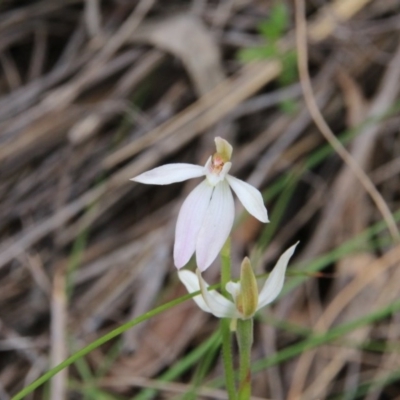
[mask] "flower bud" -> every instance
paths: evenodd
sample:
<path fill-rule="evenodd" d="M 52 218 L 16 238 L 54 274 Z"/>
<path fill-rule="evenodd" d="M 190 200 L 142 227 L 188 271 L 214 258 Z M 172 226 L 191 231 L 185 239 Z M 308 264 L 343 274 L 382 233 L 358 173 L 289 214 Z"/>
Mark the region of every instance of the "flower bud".
<path fill-rule="evenodd" d="M 236 306 L 238 310 L 243 316 L 243 318 L 249 318 L 253 316 L 257 309 L 258 303 L 258 291 L 257 282 L 249 259 L 245 257 L 241 265 L 240 287 L 240 291 L 236 299 Z"/>

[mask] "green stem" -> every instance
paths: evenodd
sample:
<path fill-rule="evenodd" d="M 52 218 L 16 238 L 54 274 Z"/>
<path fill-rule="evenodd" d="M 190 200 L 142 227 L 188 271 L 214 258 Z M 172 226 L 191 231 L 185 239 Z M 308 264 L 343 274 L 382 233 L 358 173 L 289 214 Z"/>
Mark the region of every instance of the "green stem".
<path fill-rule="evenodd" d="M 228 394 L 229 400 L 237 400 L 235 382 L 235 376 L 233 367 L 232 344 L 232 336 L 230 328 L 230 319 L 223 318 L 220 323 L 220 327 L 222 336 L 222 352 L 225 376 L 226 388 Z M 227 293 L 225 287 L 231 278 L 231 270 L 230 247 L 230 238 L 228 238 L 221 252 L 221 292 L 227 297 Z"/>
<path fill-rule="evenodd" d="M 253 342 L 253 318 L 245 320 L 238 320 L 237 325 L 237 337 L 239 349 L 240 368 L 239 373 L 239 387 L 238 400 L 249 400 L 251 396 L 251 350 Z"/>
<path fill-rule="evenodd" d="M 231 262 L 230 251 L 231 247 L 230 238 L 228 238 L 221 251 L 221 291 L 224 296 L 228 296 L 228 292 L 227 292 L 225 287 L 227 283 L 231 280 Z"/>
<path fill-rule="evenodd" d="M 226 389 L 228 393 L 229 400 L 236 400 L 235 374 L 233 368 L 233 360 L 231 342 L 232 344 L 232 337 L 230 329 L 230 320 L 225 318 L 220 320 L 220 324 L 222 336 L 222 352 L 224 368 L 225 376 Z"/>

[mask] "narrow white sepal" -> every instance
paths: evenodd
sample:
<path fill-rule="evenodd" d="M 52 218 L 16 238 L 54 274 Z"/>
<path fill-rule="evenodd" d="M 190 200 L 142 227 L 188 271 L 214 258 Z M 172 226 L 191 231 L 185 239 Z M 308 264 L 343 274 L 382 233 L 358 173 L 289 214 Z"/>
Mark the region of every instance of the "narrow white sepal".
<path fill-rule="evenodd" d="M 206 304 L 209 308 L 214 316 L 221 318 L 240 318 L 240 315 L 236 308 L 235 304 L 227 299 L 215 290 L 208 291 L 208 285 L 203 279 L 199 270 L 196 270 L 203 298 Z"/>
<path fill-rule="evenodd" d="M 268 217 L 267 211 L 260 191 L 251 185 L 230 175 L 227 175 L 226 178 L 229 184 L 243 205 L 250 214 L 262 222 L 266 223 L 269 222 Z"/>
<path fill-rule="evenodd" d="M 188 270 L 179 270 L 178 273 L 179 278 L 186 288 L 189 293 L 193 293 L 199 291 L 200 291 L 200 287 L 199 280 L 196 274 Z M 212 313 L 211 309 L 207 305 L 204 300 L 202 294 L 200 294 L 192 298 L 197 304 L 204 312 Z"/>
<path fill-rule="evenodd" d="M 212 195 L 211 200 L 198 235 L 196 245 L 196 259 L 198 268 L 203 271 L 208 268 L 218 255 L 226 241 L 231 231 L 234 220 L 234 203 L 232 194 L 226 181 L 221 181 L 215 188 Z"/>
<path fill-rule="evenodd" d="M 278 296 L 281 291 L 283 287 L 287 265 L 295 250 L 295 249 L 299 242 L 292 246 L 283 253 L 272 271 L 259 294 L 259 300 L 257 310 L 272 302 Z"/>
<path fill-rule="evenodd" d="M 174 261 L 175 265 L 178 269 L 183 267 L 189 260 L 195 251 L 198 234 L 202 226 L 210 201 L 211 196 L 214 189 L 207 181 L 203 181 L 190 193 L 183 203 L 178 216 L 175 232 L 174 255 Z"/>
<path fill-rule="evenodd" d="M 176 163 L 174 164 L 169 164 L 155 168 L 151 170 L 145 172 L 131 179 L 133 181 L 145 184 L 165 185 L 173 183 L 180 182 L 193 178 L 200 177 L 205 175 L 204 167 L 196 165 L 183 163 Z"/>
<path fill-rule="evenodd" d="M 232 297 L 234 301 L 235 303 L 236 301 L 236 299 L 240 292 L 241 285 L 240 282 L 236 282 L 230 281 L 226 284 L 226 290 Z"/>

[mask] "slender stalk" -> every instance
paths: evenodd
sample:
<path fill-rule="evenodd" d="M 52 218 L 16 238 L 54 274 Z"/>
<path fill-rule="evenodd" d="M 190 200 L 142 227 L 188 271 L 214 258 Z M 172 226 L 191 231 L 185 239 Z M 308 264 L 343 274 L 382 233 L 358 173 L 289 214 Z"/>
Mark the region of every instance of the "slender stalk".
<path fill-rule="evenodd" d="M 227 283 L 231 280 L 231 259 L 230 254 L 231 246 L 230 237 L 229 237 L 223 247 L 221 251 L 221 291 L 224 296 L 228 296 L 228 292 L 227 292 L 225 287 Z"/>
<path fill-rule="evenodd" d="M 222 335 L 222 352 L 225 375 L 226 389 L 228 393 L 229 400 L 237 400 L 235 381 L 235 376 L 233 366 L 232 343 L 232 336 L 230 328 L 230 319 L 223 318 L 220 322 L 220 327 Z M 230 280 L 231 276 L 230 242 L 230 238 L 228 238 L 221 252 L 221 291 L 226 297 L 227 293 L 225 287 Z"/>
<path fill-rule="evenodd" d="M 238 400 L 249 400 L 251 396 L 251 350 L 253 342 L 253 318 L 245 320 L 237 320 L 237 337 L 239 349 L 240 368 L 239 371 L 239 385 Z"/>
<path fill-rule="evenodd" d="M 235 376 L 233 368 L 233 360 L 231 342 L 232 344 L 232 337 L 230 329 L 230 324 L 229 319 L 223 318 L 225 319 L 221 319 L 220 324 L 222 335 L 222 351 L 224 368 L 225 376 L 226 389 L 228 393 L 229 400 L 235 400 L 237 399 L 235 383 Z"/>

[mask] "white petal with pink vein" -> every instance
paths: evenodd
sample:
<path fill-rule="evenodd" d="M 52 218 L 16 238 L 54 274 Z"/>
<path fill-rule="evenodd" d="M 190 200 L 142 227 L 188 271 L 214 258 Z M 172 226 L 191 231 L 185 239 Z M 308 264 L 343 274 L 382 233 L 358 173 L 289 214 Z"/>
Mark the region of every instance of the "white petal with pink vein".
<path fill-rule="evenodd" d="M 230 233 L 234 222 L 234 203 L 232 194 L 226 181 L 223 181 L 214 188 L 210 203 L 197 238 L 196 249 L 196 259 L 198 267 L 202 272 L 208 268 L 218 255 Z"/>
<path fill-rule="evenodd" d="M 202 227 L 210 203 L 210 199 L 214 188 L 208 184 L 207 180 L 204 180 L 191 192 L 184 202 L 179 213 L 175 233 L 174 256 L 175 265 L 178 269 L 181 268 L 189 261 L 195 250 L 199 232 Z"/>

